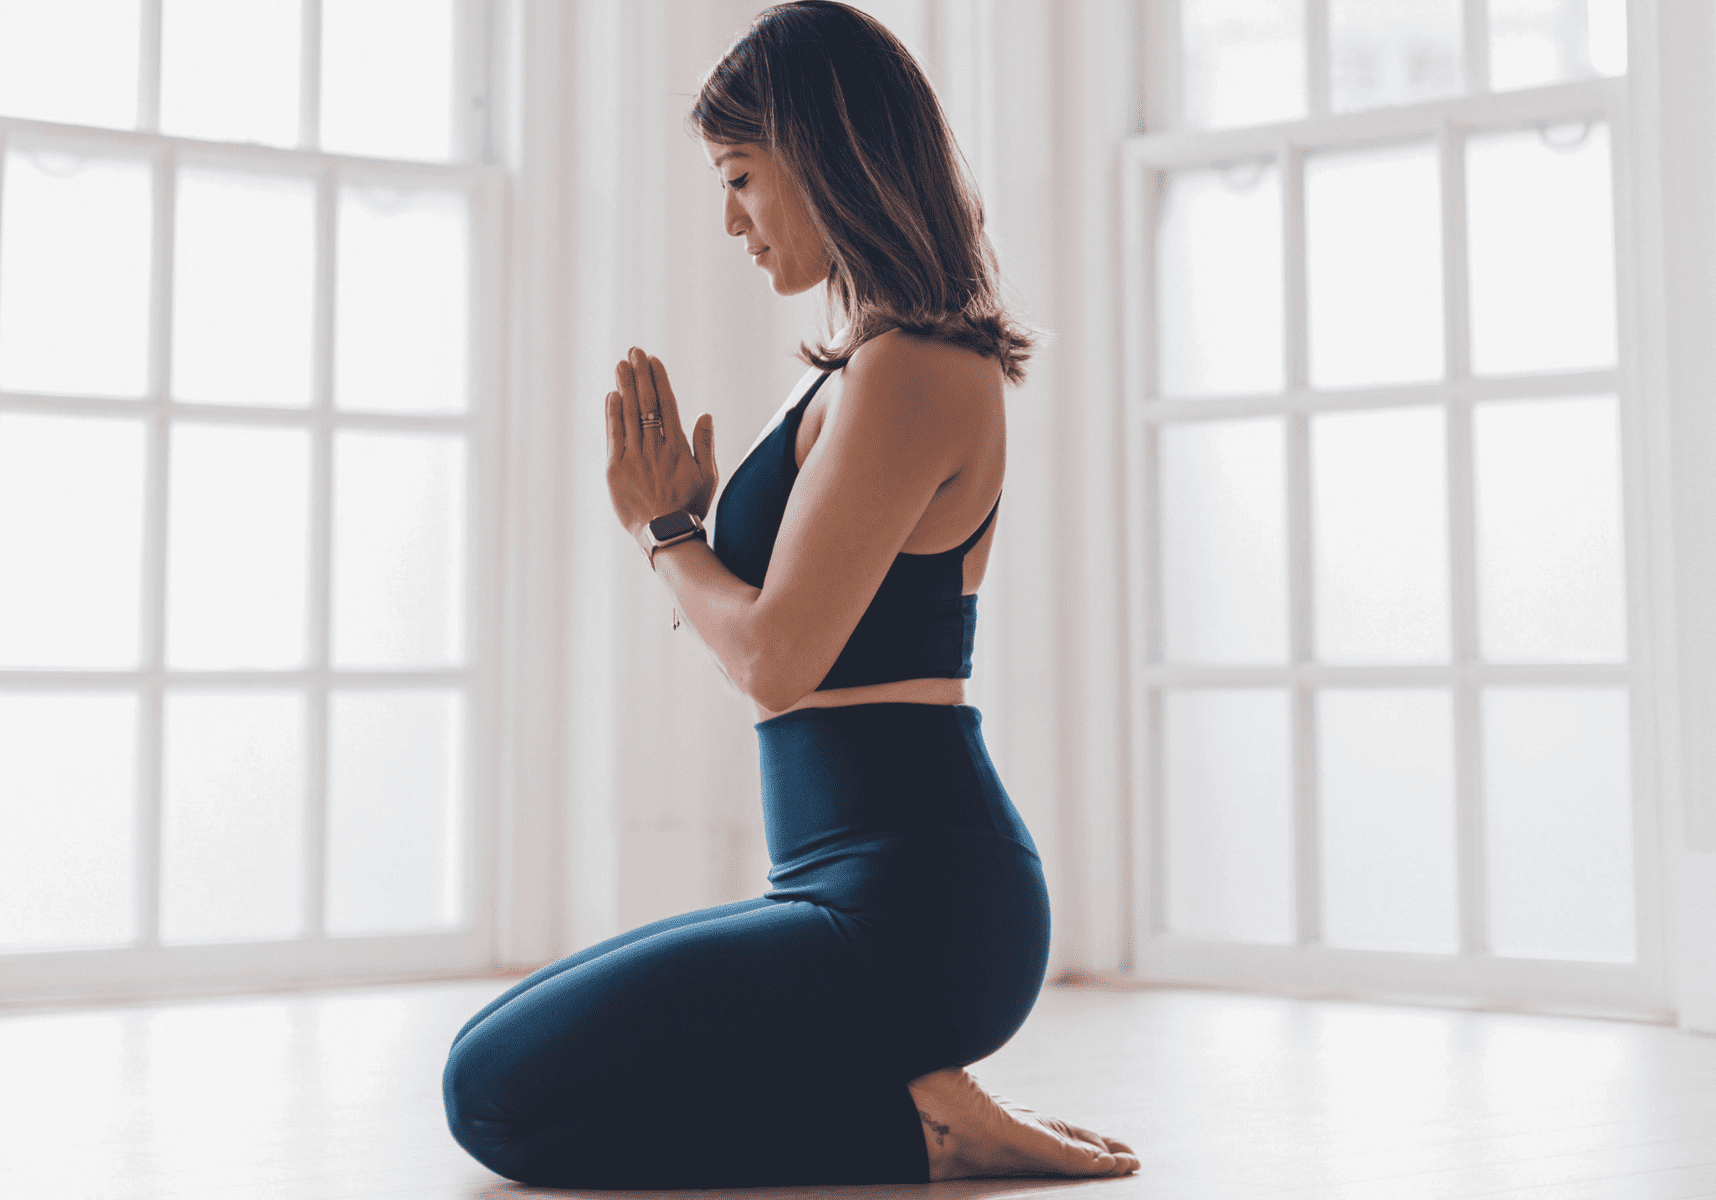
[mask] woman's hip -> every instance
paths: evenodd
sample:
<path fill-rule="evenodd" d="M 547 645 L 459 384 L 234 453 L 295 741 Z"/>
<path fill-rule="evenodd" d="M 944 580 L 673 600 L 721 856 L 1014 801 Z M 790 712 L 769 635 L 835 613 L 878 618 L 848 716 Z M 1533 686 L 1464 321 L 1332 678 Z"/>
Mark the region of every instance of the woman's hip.
<path fill-rule="evenodd" d="M 889 702 L 796 710 L 757 724 L 765 826 L 772 861 L 778 865 L 808 857 L 832 846 L 878 835 L 939 830 L 968 830 L 998 835 L 1036 853 L 1031 836 L 1000 781 L 982 736 L 980 711 L 972 706 Z"/>

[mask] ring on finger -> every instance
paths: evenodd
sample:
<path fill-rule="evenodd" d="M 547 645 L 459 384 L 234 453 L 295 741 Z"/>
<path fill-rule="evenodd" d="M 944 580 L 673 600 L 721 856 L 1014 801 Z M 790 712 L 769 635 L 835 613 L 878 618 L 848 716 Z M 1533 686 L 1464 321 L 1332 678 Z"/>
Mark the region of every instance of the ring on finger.
<path fill-rule="evenodd" d="M 661 415 L 657 412 L 644 414 L 640 419 L 640 425 L 644 427 L 660 427 L 662 423 Z"/>

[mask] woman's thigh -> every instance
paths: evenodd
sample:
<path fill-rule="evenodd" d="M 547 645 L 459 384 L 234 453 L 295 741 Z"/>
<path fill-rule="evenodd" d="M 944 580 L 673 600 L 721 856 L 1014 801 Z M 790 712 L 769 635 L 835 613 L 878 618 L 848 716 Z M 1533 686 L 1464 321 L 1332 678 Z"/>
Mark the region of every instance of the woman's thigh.
<path fill-rule="evenodd" d="M 797 900 L 733 905 L 721 916 L 660 928 L 545 976 L 473 1025 L 455 1046 L 444 1079 L 450 1122 L 462 1143 L 504 1140 L 565 1117 L 610 1119 L 616 1111 L 685 1112 L 738 1103 L 779 1102 L 804 1093 L 808 1082 L 825 1075 L 883 1078 L 898 1074 L 903 1008 L 887 956 L 857 921 L 821 906 Z"/>
<path fill-rule="evenodd" d="M 453 1045 L 457 1045 L 470 1031 L 494 1013 L 540 984 L 574 968 L 641 940 L 664 932 L 744 913 L 772 905 L 774 901 L 758 898 L 694 911 L 655 921 L 614 936 L 546 966 L 528 976 L 493 1000 L 470 1019 L 455 1036 Z"/>

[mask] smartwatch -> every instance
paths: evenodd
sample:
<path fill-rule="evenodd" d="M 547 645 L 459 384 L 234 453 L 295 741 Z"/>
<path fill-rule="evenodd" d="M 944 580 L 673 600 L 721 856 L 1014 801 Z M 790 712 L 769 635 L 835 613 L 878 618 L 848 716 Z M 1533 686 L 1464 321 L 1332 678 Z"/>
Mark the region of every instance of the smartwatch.
<path fill-rule="evenodd" d="M 653 570 L 653 556 L 655 551 L 662 547 L 676 544 L 694 538 L 707 538 L 702 519 L 690 512 L 681 510 L 653 518 L 646 527 L 650 541 L 646 551 Z"/>

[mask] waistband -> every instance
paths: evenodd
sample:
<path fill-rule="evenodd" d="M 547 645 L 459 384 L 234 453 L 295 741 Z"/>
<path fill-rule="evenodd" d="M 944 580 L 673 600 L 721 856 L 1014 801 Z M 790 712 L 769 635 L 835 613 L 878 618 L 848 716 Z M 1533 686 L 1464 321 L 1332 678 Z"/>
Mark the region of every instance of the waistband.
<path fill-rule="evenodd" d="M 1035 854 L 1034 842 L 999 779 L 981 733 L 981 713 L 975 706 L 889 702 L 799 709 L 755 724 L 759 742 L 764 818 L 771 858 L 777 865 L 815 855 L 879 834 L 924 830 L 970 829 L 1006 837 Z"/>

